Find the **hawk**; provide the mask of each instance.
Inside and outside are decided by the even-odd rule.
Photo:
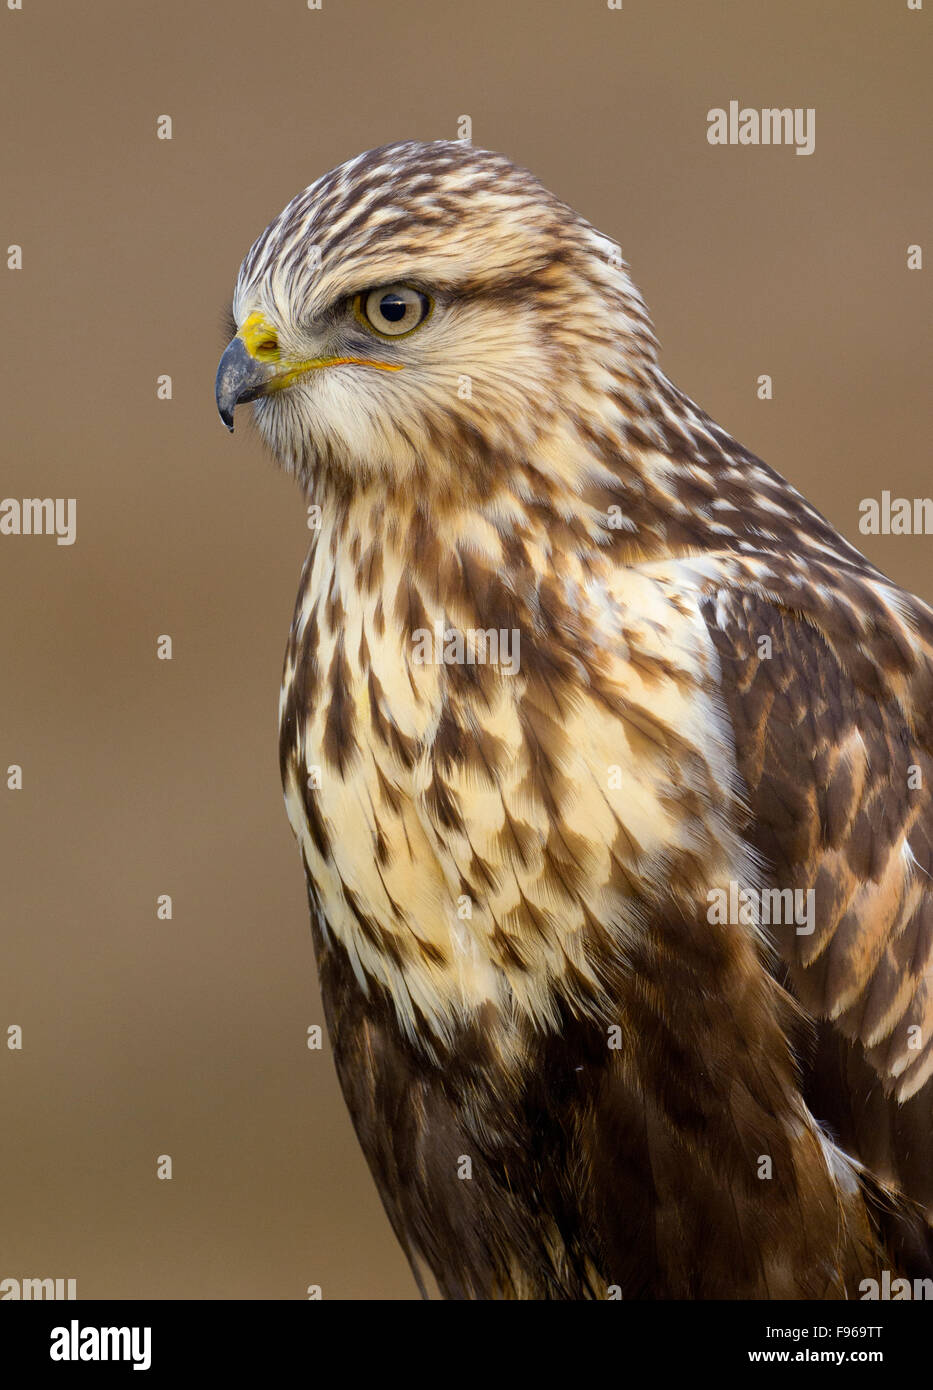
[[[933,1199],[933,611],[881,574],[778,474],[733,439],[664,376],[649,316],[615,244],[503,155],[445,141],[396,143],[352,158],[295,197],[246,254],[233,297],[234,334],[217,370],[217,408],[231,430],[235,405],[251,401],[259,431],[319,519],[301,579],[280,694],[280,758],[288,813],[303,856],[323,1002],[341,1088],[386,1209],[423,1292],[454,1298],[858,1298],[865,1280],[933,1275],[929,1215]]]

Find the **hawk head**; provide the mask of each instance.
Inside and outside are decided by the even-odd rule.
[[[617,247],[508,158],[458,142],[395,143],[351,159],[298,194],[260,236],[242,263],[232,304],[237,331],[219,363],[216,394],[221,417],[232,430],[235,405],[251,400],[261,433],[283,465],[306,485],[328,474],[345,488],[369,480],[412,488],[487,492],[497,466],[535,454],[537,468],[565,479],[573,451],[561,447],[569,410],[584,420],[597,412],[605,428],[607,395],[620,388],[619,363],[624,361],[628,413],[656,363],[656,346],[644,306],[629,279]]]

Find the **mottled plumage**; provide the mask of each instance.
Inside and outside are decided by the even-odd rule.
[[[394,1228],[422,1285],[456,1297],[856,1297],[865,1277],[933,1274],[927,1212],[933,1204],[933,613],[885,578],[785,481],[716,425],[662,375],[648,315],[614,244],[507,159],[460,143],[408,143],[360,155],[302,192],[259,238],[241,267],[232,308],[239,330],[218,371],[218,403],[228,423],[237,401],[252,400],[260,432],[321,511],[299,590],[281,692],[281,765],[289,815],[304,857],[322,991],[341,1087]],[[711,894],[768,889],[814,891],[814,930],[752,920],[711,921]],[[419,662],[419,633],[517,632],[519,670],[479,660]],[[368,317],[368,292],[386,286],[428,317],[402,336],[379,336]]]

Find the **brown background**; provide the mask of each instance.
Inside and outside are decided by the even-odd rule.
[[[329,1053],[306,1050],[306,1026],[321,1021],[299,860],[281,803],[275,750],[279,670],[306,538],[302,500],[246,427],[230,439],[215,416],[212,392],[224,308],[248,245],[294,193],[347,156],[396,138],[455,136],[458,115],[472,115],[474,143],[510,153],[621,245],[654,314],[669,375],[742,440],[784,473],[895,579],[933,600],[929,537],[859,538],[858,501],[865,496],[929,494],[930,272],[907,272],[906,245],[926,239],[931,210],[927,116],[930,10],[910,13],[904,0],[624,1],[623,11],[569,0],[328,0],[314,13],[300,0],[25,2],[22,13],[0,9],[3,397],[1,495],[78,498],[78,543],[0,536],[0,767],[24,765],[24,791],[0,790],[3,926],[0,972],[0,1277],[76,1277],[79,1297],[302,1297],[313,1282],[329,1297],[411,1297],[415,1287],[385,1219],[339,1096]],[[709,147],[705,112],[734,98],[746,105],[816,107],[816,150]],[[5,270],[5,246],[23,244],[24,270]],[[8,1024],[23,1025],[24,1051],[2,1046]],[[773,374],[775,400],[756,400],[756,376]],[[173,895],[173,921],[156,921],[155,897]],[[160,633],[173,635],[174,661],[154,659]],[[156,1181],[156,1157],[173,1155],[174,1180]],[[157,401],[155,379],[171,373],[175,399]],[[173,117],[173,141],[156,140],[156,117]]]

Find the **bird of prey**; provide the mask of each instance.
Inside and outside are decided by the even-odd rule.
[[[663,375],[650,319],[615,244],[508,158],[458,142],[397,142],[349,160],[296,196],[255,242],[240,268],[216,390],[223,421],[249,400],[262,438],[304,489],[313,531],[284,662],[279,747],[288,814],[303,856],[326,1020],[344,1097],[393,1227],[424,1293],[453,1298],[864,1298],[872,1280],[930,1277],[933,1183],[933,611],[878,572],[798,491],[715,423]]]

